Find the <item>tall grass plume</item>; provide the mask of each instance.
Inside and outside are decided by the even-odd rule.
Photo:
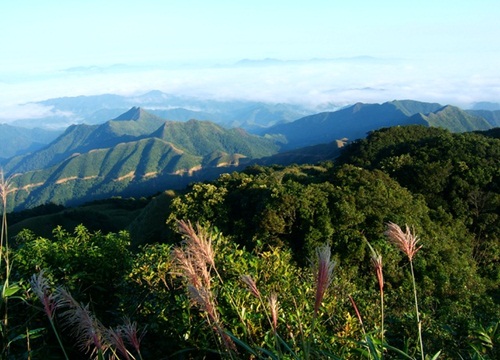
[[[236,350],[236,346],[224,330],[217,308],[216,298],[211,289],[213,280],[211,272],[214,271],[220,279],[220,277],[215,266],[215,254],[212,245],[212,239],[208,232],[197,223],[196,228],[188,221],[178,221],[178,228],[183,237],[182,245],[174,248],[172,255],[178,272],[186,279],[187,283],[188,294],[193,304],[203,311],[209,324],[216,332],[226,350],[230,353]]]
[[[412,279],[414,295],[415,307],[421,355],[422,360],[425,360],[422,333],[422,326],[420,318],[416,285],[413,264],[413,259],[416,254],[422,247],[421,245],[417,247],[419,240],[417,236],[411,231],[407,225],[404,232],[396,223],[389,222],[387,225],[387,229],[385,233],[391,243],[395,244],[400,250],[406,254],[409,260]]]
[[[335,266],[335,262],[331,260],[331,249],[329,245],[320,246],[316,251],[318,263],[318,267],[316,275],[316,291],[315,296],[314,313],[316,317],[320,307],[327,289],[331,283],[333,271]]]

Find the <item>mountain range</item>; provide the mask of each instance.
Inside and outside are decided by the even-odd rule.
[[[62,131],[60,130],[54,130],[39,128],[27,128],[9,125],[10,124],[0,124],[0,159],[6,159],[18,155],[35,151],[43,147],[60,135]]]
[[[289,149],[334,141],[334,140],[346,138],[351,140],[365,137],[369,132],[380,128],[415,124],[427,126],[442,127],[454,132],[462,132],[476,130],[486,130],[497,125],[494,121],[490,122],[484,117],[472,114],[453,106],[445,106],[435,103],[427,103],[408,100],[386,102],[382,104],[366,104],[360,103],[332,112],[324,112],[308,116],[286,124],[278,124],[259,132],[271,136],[278,136],[284,139],[281,149]]]
[[[240,169],[251,164],[271,164],[312,163],[335,158],[343,145],[350,141],[365,137],[369,132],[385,127],[415,125],[442,127],[454,132],[492,129],[498,119],[495,112],[488,112],[489,116],[481,116],[475,111],[467,112],[456,107],[407,100],[375,104],[359,103],[336,111],[319,113],[285,123],[276,124],[254,134],[240,128],[227,128],[210,121],[192,120],[184,121],[169,121],[140,107],[133,107],[111,120],[98,124],[85,124],[71,125],[59,136],[44,147],[30,153],[12,157],[0,162],[7,175],[17,174],[12,179],[13,195],[9,197],[9,209],[25,209],[50,202],[66,205],[76,205],[87,201],[114,196],[144,196],[168,189],[181,189],[191,182],[213,179],[221,173]]]
[[[33,118],[18,118],[2,128],[0,139],[5,146],[0,147],[0,159],[31,152],[42,147],[52,141],[69,126],[79,124],[98,125],[118,117],[133,107],[140,107],[161,118],[176,121],[187,121],[191,119],[206,120],[216,123],[226,128],[240,127],[251,133],[260,134],[269,133],[269,128],[275,126],[272,132],[281,132],[280,126],[308,116],[315,116],[320,113],[327,115],[343,108],[338,104],[330,103],[309,107],[285,103],[271,103],[237,100],[209,100],[192,97],[171,95],[156,90],[137,96],[127,96],[112,94],[56,98],[27,104],[42,110],[39,116],[33,115]],[[464,110],[469,114],[484,118],[493,126],[500,126],[500,104],[485,102],[472,104],[472,110]],[[407,109],[394,116],[395,121],[404,120],[408,113],[414,114],[419,113],[425,114],[437,110],[438,104],[434,107],[420,109],[421,102],[413,102],[417,109],[411,110],[411,101],[398,101],[395,103],[405,103]],[[43,128],[47,135],[33,135],[33,128]],[[354,104],[358,107],[371,105],[375,108],[375,104]],[[364,136],[363,130],[353,136]],[[352,138],[352,134],[348,134],[347,138]],[[3,130],[8,127],[9,131]]]
[[[250,134],[241,129],[225,129],[213,122],[193,120],[182,122],[167,121],[136,107],[116,118],[99,125],[72,125],[58,138],[41,150],[22,156],[14,157],[3,164],[7,174],[21,174],[12,179],[16,190],[12,199],[12,207],[30,207],[40,205],[48,201],[67,204],[76,204],[90,199],[121,195],[135,195],[140,190],[148,194],[170,187],[178,188],[200,178],[197,173],[202,172],[202,178],[211,178],[223,172],[223,166],[235,166],[247,158],[268,156],[277,152],[279,148],[272,140]]]
[[[151,113],[166,119],[178,121],[186,121],[192,119],[209,120],[225,127],[241,127],[247,130],[255,128],[266,127],[276,123],[292,121],[315,112],[316,110],[293,104],[281,104],[236,100],[206,100],[193,97],[172,95],[155,90],[138,96],[125,96],[113,94],[107,94],[88,96],[66,97],[50,99],[33,103],[32,104],[47,110],[42,117],[30,119],[16,119],[11,125],[27,127],[35,127],[41,124],[53,128],[64,128],[72,124],[100,124],[125,112],[132,107],[141,107]],[[47,111],[51,115],[46,115]]]

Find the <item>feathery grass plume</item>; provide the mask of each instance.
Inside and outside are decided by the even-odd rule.
[[[189,249],[197,250],[194,255],[199,256],[201,261],[203,261],[211,267],[215,269],[215,255],[213,251],[212,244],[212,240],[206,230],[198,224],[196,226],[196,231],[190,221],[179,221],[178,224],[180,233],[184,235],[184,241],[188,246]]]
[[[274,292],[268,299],[268,304],[269,302],[271,317],[266,310],[266,305],[256,284],[252,277],[249,275],[242,275],[241,279],[247,286],[249,292],[259,300],[261,305],[264,310],[265,315],[275,335],[276,335],[278,316],[277,318],[278,307],[277,300],[277,296]]]
[[[377,277],[379,288],[380,297],[381,305],[381,339],[383,343],[384,337],[384,319],[385,321],[384,314],[384,285],[383,270],[382,255],[375,250],[368,241],[366,241],[371,251],[371,261]]]
[[[249,275],[242,275],[241,278],[242,281],[247,285],[250,292],[256,297],[260,299],[261,297],[260,291],[258,289],[255,282],[251,276]]]
[[[269,297],[268,300],[270,308],[272,324],[273,330],[275,334],[277,331],[278,322],[278,318],[279,304],[277,300],[277,294],[273,292]]]
[[[372,253],[371,260],[373,267],[375,271],[379,286],[379,290],[382,295],[383,293],[384,285],[383,270],[382,255],[380,254],[372,248]]]
[[[210,273],[212,269],[218,274],[215,265],[215,255],[212,246],[212,240],[207,231],[198,224],[196,226],[196,230],[190,222],[178,221],[179,231],[184,237],[183,243],[184,247],[182,250],[184,254],[174,254],[174,258],[178,260],[179,265],[184,266],[187,275],[191,276],[192,283],[199,281],[202,286],[208,289],[211,287],[212,277]]]
[[[42,303],[46,314],[63,353],[65,357],[65,359],[69,359],[61,339],[55,325],[54,320],[55,311],[58,306],[57,295],[52,293],[48,282],[44,275],[44,271],[42,269],[38,274],[34,274],[30,280],[31,289],[32,289],[34,293]]]
[[[6,335],[9,331],[9,298],[13,296],[20,288],[17,284],[11,285],[10,282],[10,276],[12,268],[10,261],[10,255],[8,231],[7,218],[7,199],[9,194],[17,190],[18,189],[12,187],[12,178],[20,174],[15,174],[5,178],[3,169],[0,167],[0,196],[2,204],[2,221],[0,237],[0,269],[3,273],[0,277],[1,279],[3,276],[3,282],[0,286],[0,308],[2,312],[0,323],[0,333],[4,336],[0,336],[2,356],[6,350],[8,352],[10,344]]]
[[[180,275],[185,277],[190,284],[196,288],[199,288],[203,286],[202,282],[199,275],[199,270],[196,261],[194,261],[188,252],[183,249],[179,247],[175,247],[172,251],[172,256],[175,261],[176,269]],[[207,282],[204,275],[203,277],[205,283]]]
[[[188,289],[189,295],[194,304],[196,304],[201,310],[205,312],[208,322],[221,339],[222,343],[227,351],[232,352],[236,352],[237,350],[236,346],[231,338],[227,334],[224,330],[220,320],[219,314],[217,310],[215,300],[212,291],[203,287],[198,289],[191,285],[188,285]]]
[[[133,347],[139,356],[140,359],[142,359],[142,355],[140,350],[140,346],[142,339],[146,333],[146,329],[143,329],[141,333],[138,332],[137,326],[137,322],[131,322],[129,318],[124,318],[124,324],[120,328],[120,329],[130,345]]]
[[[415,306],[420,347],[421,355],[422,360],[425,360],[422,333],[422,324],[420,318],[416,285],[413,264],[413,258],[417,252],[421,249],[422,246],[416,247],[419,240],[417,236],[411,232],[407,224],[405,233],[397,224],[390,222],[387,225],[387,229],[385,233],[389,240],[408,256],[413,286]]]
[[[65,327],[71,330],[73,335],[77,341],[77,345],[82,351],[89,352],[91,356],[95,355],[99,357],[110,347],[105,341],[105,328],[100,322],[90,311],[88,305],[85,306],[77,302],[67,290],[60,288],[58,290],[59,298],[58,300],[59,306],[66,308],[61,314],[61,318]]]
[[[335,266],[335,262],[330,260],[331,254],[331,249],[329,245],[325,245],[320,247],[316,250],[318,261],[318,270],[316,278],[316,293],[315,298],[314,313],[316,317],[320,307],[323,300],[324,295],[332,280],[332,276],[333,270]]]
[[[213,298],[212,293],[208,290],[204,288],[197,288],[191,285],[188,285],[188,290],[190,298],[193,302],[195,304],[207,314],[210,324],[218,323],[219,317]]]
[[[44,275],[44,271],[42,269],[38,274],[34,274],[30,280],[31,288],[43,305],[44,311],[49,318],[49,319],[53,319],[55,314],[55,310],[57,306],[56,297],[50,290],[50,287],[48,282]]]
[[[227,351],[236,351],[236,346],[232,340],[227,334],[222,326],[216,306],[214,297],[212,291],[203,287],[197,288],[189,284],[188,287],[189,296],[192,302],[200,308],[206,315],[209,324],[218,335],[222,343]]]
[[[357,317],[359,321],[362,328],[363,334],[366,335],[366,333],[363,321],[361,315],[357,306],[352,296],[350,295],[348,295],[348,297],[355,311]]]
[[[235,351],[236,347],[232,340],[225,332],[221,323],[217,309],[215,297],[211,290],[212,280],[211,269],[218,275],[215,265],[215,255],[212,245],[212,240],[207,231],[197,224],[195,229],[190,222],[178,221],[179,231],[184,237],[182,245],[174,248],[172,252],[174,263],[178,271],[188,282],[187,288],[190,299],[196,305],[205,313],[209,323],[218,334],[223,344],[227,351]]]
[[[5,177],[4,170],[0,167],[0,197],[2,201],[2,222],[0,238],[0,268],[4,259],[5,259],[5,267],[6,277],[4,287],[9,287],[9,281],[10,272],[11,268],[9,260],[8,228],[7,223],[7,203],[8,195],[12,192],[16,191],[18,189],[13,188],[11,180],[20,174],[14,174],[6,178]]]
[[[419,241],[418,237],[412,233],[406,224],[406,230],[405,232],[396,224],[392,222],[387,222],[387,229],[384,234],[388,237],[389,241],[396,245],[400,250],[406,254],[411,262],[416,253],[420,250],[422,246],[417,247],[417,244]]]
[[[119,327],[115,329],[111,328],[105,330],[105,334],[110,344],[112,344],[119,353],[123,356],[125,360],[130,360],[131,356],[129,352],[126,347],[122,332],[120,328],[121,327]]]

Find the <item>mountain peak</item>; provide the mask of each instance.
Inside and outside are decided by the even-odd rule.
[[[121,115],[114,119],[112,120],[117,121],[129,121],[131,120],[136,121],[142,118],[147,112],[143,109],[140,107],[136,107],[134,106],[129,110]]]

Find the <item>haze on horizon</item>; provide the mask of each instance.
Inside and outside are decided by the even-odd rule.
[[[383,0],[375,2],[367,0],[336,2],[321,0],[288,2],[282,1],[173,1],[147,0],[117,1],[25,0],[1,3],[0,45],[0,122],[8,122],[17,118],[42,116],[51,109],[22,104],[57,97],[111,93],[129,95],[159,90],[167,93],[219,99],[242,99],[275,102],[289,102],[312,106],[328,103],[343,105],[358,102],[382,102],[397,99],[411,99],[466,107],[476,101],[500,102],[500,21],[500,3],[495,0],[464,2],[423,0],[419,2]],[[257,61],[273,58],[281,61]]]

